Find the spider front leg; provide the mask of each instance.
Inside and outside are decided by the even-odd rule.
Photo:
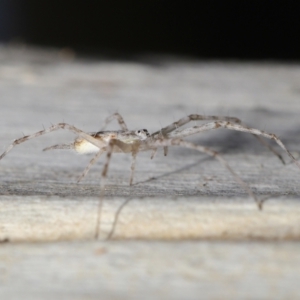
[[[216,122],[217,124],[215,125],[232,130],[233,130],[250,133],[257,136],[261,136],[274,141],[284,150],[297,166],[300,168],[300,164],[279,138],[274,134],[273,133],[269,133],[265,131],[254,128],[248,127],[244,125],[240,124],[235,124],[228,122]]]
[[[241,120],[235,117],[217,116],[209,116],[194,114],[192,114],[183,118],[182,118],[168,126],[167,126],[156,132],[151,135],[156,138],[162,137],[160,138],[171,138],[173,137],[172,132],[192,121],[204,121],[213,120],[217,121],[228,122],[232,124],[239,124],[243,127]],[[283,164],[285,164],[285,163],[282,157],[275,149],[265,142],[258,136],[254,134],[255,137],[266,147],[275,155],[280,159]],[[165,156],[167,147],[164,147]]]
[[[246,126],[241,124],[223,121],[215,121],[217,122],[212,122],[204,124],[199,126],[195,126],[181,130],[175,131],[169,134],[169,139],[178,138],[182,138],[202,132],[220,128],[224,128],[237,131],[249,133],[256,136],[260,139],[260,136],[273,140],[284,150],[296,165],[300,168],[300,164],[286,147],[280,139],[274,134],[263,131],[258,129],[252,128]],[[276,155],[277,152],[274,150]],[[279,159],[281,156],[279,154]],[[282,162],[284,160],[281,158]]]
[[[260,136],[273,140],[284,150],[296,165],[300,168],[300,164],[283,143],[275,134],[270,133],[257,129],[245,126],[245,125],[240,124],[236,124],[229,122],[216,122],[216,126],[226,128],[232,130],[244,132],[254,134],[252,135]]]
[[[208,116],[196,114],[192,114],[190,115],[182,118],[177,121],[172,123],[172,124],[165,127],[158,131],[155,132],[150,136],[156,139],[159,138],[169,138],[168,134],[173,131],[183,126],[192,121],[196,121],[215,120],[219,120],[230,121],[238,123],[242,122],[237,118],[233,117],[215,116],[208,115]],[[164,148],[163,146],[164,152],[164,156],[167,156],[168,151],[168,147],[166,145]],[[156,149],[152,152],[151,159],[152,159],[156,153]]]
[[[233,117],[219,116],[212,116],[208,115],[208,116],[196,114],[192,114],[190,115],[182,118],[177,121],[172,123],[172,124],[167,126],[156,132],[151,135],[153,137],[159,136],[162,137],[167,137],[167,134],[183,126],[192,121],[206,121],[210,120],[223,121],[238,123],[241,123],[241,120],[237,118]]]

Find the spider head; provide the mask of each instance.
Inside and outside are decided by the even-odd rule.
[[[135,133],[141,140],[143,140],[147,139],[150,135],[147,129],[143,129],[139,130],[136,130]]]

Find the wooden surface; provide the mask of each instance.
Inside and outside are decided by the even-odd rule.
[[[134,185],[129,187],[130,156],[121,154],[113,155],[108,176],[101,225],[101,240],[110,236],[110,241],[93,241],[100,186],[100,177],[104,156],[81,183],[75,184],[90,158],[67,151],[41,152],[43,148],[57,143],[72,141],[73,134],[65,131],[55,132],[17,146],[0,163],[0,297],[8,299],[52,299],[59,296],[65,299],[91,299],[106,298],[120,299],[147,298],[198,299],[200,294],[205,298],[256,299],[296,299],[300,294],[297,284],[300,278],[300,200],[300,170],[284,155],[287,165],[283,164],[250,135],[224,130],[219,130],[192,137],[191,141],[218,150],[234,169],[252,188],[258,197],[267,199],[263,211],[258,211],[254,202],[236,183],[228,171],[213,159],[187,149],[171,148],[166,158],[161,149],[152,161],[148,152],[138,154]],[[190,113],[236,116],[248,125],[278,134],[295,156],[299,157],[300,141],[299,101],[300,65],[271,63],[202,62],[170,58],[133,60],[116,62],[98,59],[74,58],[63,51],[0,47],[0,85],[1,97],[0,126],[0,147],[3,151],[14,139],[59,122],[66,122],[88,132],[100,129],[106,117],[116,111],[122,114],[130,129],[147,128],[151,133]],[[118,126],[111,123],[112,130]]]

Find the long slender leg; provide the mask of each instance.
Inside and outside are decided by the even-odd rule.
[[[164,156],[167,156],[168,152],[168,147],[165,146],[163,149],[164,149]]]
[[[102,209],[103,205],[103,201],[105,193],[105,184],[109,167],[110,162],[114,147],[118,147],[125,152],[128,153],[132,152],[133,153],[133,157],[135,160],[134,153],[137,153],[139,148],[140,142],[138,141],[134,144],[127,144],[123,142],[118,140],[113,139],[109,141],[109,142],[107,149],[106,161],[104,165],[101,177],[100,194],[98,205],[95,232],[95,236],[94,234],[95,239],[98,239],[100,233],[101,217]],[[133,175],[131,175],[131,178],[133,178]],[[134,171],[134,166],[133,169]]]
[[[117,226],[118,220],[119,217],[121,212],[123,209],[129,202],[132,198],[130,197],[128,197],[121,205],[116,212],[112,227],[109,233],[106,238],[106,240],[112,239],[111,238],[113,235]]]
[[[109,123],[115,119],[117,119],[118,123],[120,126],[122,130],[128,130],[127,126],[122,116],[118,113],[114,113],[105,120],[105,124],[101,130],[103,130]],[[99,153],[98,151],[92,159],[89,164],[85,169],[77,181],[78,184],[87,174],[92,166],[98,159],[103,152]],[[74,149],[74,143],[69,143],[71,144],[60,144],[48,147],[42,150],[45,151],[56,149]]]
[[[157,150],[158,149],[153,149],[150,157],[152,160],[156,154]],[[168,148],[166,145],[164,148],[163,146],[164,152],[164,156],[167,156],[168,152]]]
[[[255,201],[260,211],[262,208],[263,201],[259,200],[255,195],[247,183],[242,180],[233,170],[225,159],[215,151],[207,147],[196,145],[192,143],[178,139],[174,139],[168,140],[161,139],[154,142],[153,145],[154,147],[163,146],[178,146],[191,149],[197,150],[197,151],[205,153],[217,159],[233,176],[238,184],[245,190],[246,190],[250,197],[252,197]]]
[[[275,141],[288,155],[299,168],[300,168],[300,164],[282,142],[275,134],[265,132],[265,131],[260,130],[253,128],[247,127],[243,125],[235,123],[222,121],[216,121],[218,122],[213,122],[207,123],[202,125],[184,129],[179,131],[175,131],[169,134],[168,137],[171,138],[181,138],[201,132],[220,128],[226,128],[232,130],[244,132],[259,136],[261,136]]]
[[[95,156],[91,159],[88,165],[83,172],[79,178],[78,177],[77,183],[78,183],[86,176],[90,169],[96,162],[101,155],[104,151],[103,150],[99,150],[99,152],[97,152]]]
[[[137,153],[139,152],[139,148],[140,144],[141,143],[137,142],[129,146],[127,144],[123,145],[121,145],[121,149],[123,148],[125,151],[125,148],[130,149],[132,155],[131,172],[129,185],[131,186],[132,185],[134,176],[135,168]]]
[[[122,130],[128,130],[127,126],[122,116],[118,113],[114,113],[114,114],[105,119],[105,124],[101,130],[104,130],[107,125],[112,121],[115,119],[117,119],[118,123],[120,126]],[[103,150],[100,154],[99,151],[92,159],[89,164],[85,169],[81,176],[79,178],[77,182],[78,183],[86,176],[92,166],[98,159],[103,152]],[[50,149],[62,149],[60,148],[54,148],[54,146],[48,148]],[[49,149],[47,148],[43,151],[47,150]],[[57,145],[60,146],[62,145]],[[133,178],[132,179],[133,181]]]
[[[274,134],[270,133],[257,129],[248,127],[243,125],[231,123],[232,122],[218,122],[221,127],[229,129],[253,134],[253,135],[262,136],[269,139],[273,140],[284,150],[297,166],[300,168],[300,164],[286,147],[280,139]]]
[[[6,150],[1,154],[0,159],[0,160],[5,156],[16,146],[31,139],[41,136],[56,130],[63,129],[68,130],[78,135],[97,147],[99,147],[99,149],[103,148],[103,143],[90,135],[79,129],[74,126],[70,125],[66,123],[59,123],[55,125],[53,125],[47,129],[42,130],[30,135],[24,136],[21,138],[14,140],[14,142],[6,148]]]
[[[131,173],[129,183],[130,187],[132,185],[134,176],[135,168],[136,160],[137,152],[135,151],[136,152],[132,152],[132,158],[131,169]]]
[[[122,116],[118,113],[115,113],[105,119],[105,124],[101,130],[104,130],[107,125],[112,121],[115,119],[117,119],[118,123],[120,126],[122,130],[128,130],[127,126]],[[77,182],[78,183],[86,176],[92,166],[98,159],[103,152],[103,150],[100,154],[99,151],[92,159],[89,164],[85,169],[81,176],[79,178]]]
[[[122,130],[128,131],[128,129],[126,124],[124,121],[123,117],[118,113],[115,113],[107,118],[106,117],[105,123],[101,130],[99,131],[103,131],[109,123],[115,119],[117,119],[118,123],[120,126]],[[43,149],[43,151],[46,151],[56,149],[74,149],[74,143],[69,143],[71,144],[59,144],[47,147],[48,148]],[[91,134],[92,136],[94,135],[92,134]]]
[[[101,216],[103,204],[103,201],[105,193],[105,183],[109,165],[113,151],[113,149],[114,145],[112,140],[111,140],[108,145],[107,150],[106,162],[105,162],[101,176],[100,191],[100,195],[98,203],[97,215],[95,231],[94,238],[97,239],[98,239],[101,229],[100,227],[101,223]]]
[[[241,123],[241,121],[237,118],[233,117],[219,116],[208,116],[195,114],[191,114],[191,115],[185,117],[178,120],[179,121],[174,122],[170,125],[169,125],[154,133],[150,136],[156,137],[155,136],[160,135],[164,136],[169,133],[179,128],[192,121],[206,121],[210,120],[221,121],[233,122],[237,123]]]
[[[157,137],[163,137],[167,138],[169,133],[179,128],[192,121],[196,121],[215,120],[219,120],[230,121],[238,123],[242,122],[237,118],[233,117],[219,116],[208,116],[195,114],[191,114],[191,115],[184,117],[173,123],[152,134],[151,136],[156,138]],[[164,154],[166,157],[168,152],[168,148],[166,145],[164,148]],[[154,155],[151,155],[152,159]]]
[[[56,149],[74,149],[74,141],[73,143],[67,144],[58,144],[48,147],[44,148],[43,151],[46,151]]]
[[[278,153],[275,149],[259,136],[253,134],[253,135],[260,143],[271,151],[274,155],[278,157],[281,162],[285,165],[286,164],[281,154]]]
[[[105,122],[105,126],[110,122],[116,118],[122,130],[128,131],[128,128],[124,121],[123,117],[118,113],[115,113],[107,118]],[[135,149],[135,151],[133,146],[132,151],[132,156],[131,173],[130,178],[129,185],[133,185],[132,184],[134,176],[136,159],[138,149]],[[124,145],[120,146],[124,148]]]
[[[128,128],[122,116],[118,113],[115,113],[110,116],[106,118],[105,123],[105,124],[101,130],[101,131],[105,129],[108,124],[115,119],[117,119],[118,123],[120,126],[122,130],[128,131]]]
[[[149,158],[153,159],[157,152],[157,148],[156,148],[152,150],[151,157]]]
[[[128,130],[127,126],[124,121],[123,117],[118,113],[114,113],[114,114],[110,116],[105,120],[105,124],[103,130],[112,120],[117,119],[118,122],[122,130]],[[91,167],[97,160],[100,156],[103,151],[101,153],[97,153],[92,159],[89,164],[86,168],[82,174],[79,178],[77,182],[78,183],[84,178],[90,169]],[[135,159],[134,162],[132,165],[132,170],[130,180],[130,185],[132,185],[134,171],[135,165]]]
[[[151,136],[156,137],[162,137],[169,138],[173,137],[168,134],[171,133],[171,132],[188,123],[192,121],[203,121],[207,120],[224,121],[236,124],[239,124],[246,127],[245,125],[242,125],[241,120],[237,118],[233,117],[219,116],[209,116],[194,114],[189,115],[189,116],[182,118],[168,126],[163,128],[160,130],[152,134]],[[255,137],[266,147],[272,152],[281,160],[284,165],[285,163],[281,155],[271,146],[266,143],[260,138],[257,136]],[[164,147],[164,152],[166,156],[167,151],[167,147]]]

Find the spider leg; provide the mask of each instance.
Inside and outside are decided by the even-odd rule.
[[[270,133],[257,129],[248,127],[240,124],[236,124],[229,122],[216,122],[223,127],[232,130],[234,130],[253,134],[257,136],[262,136],[269,139],[273,140],[284,150],[297,166],[300,168],[300,164],[286,147],[280,139],[274,134]]]
[[[169,138],[169,133],[190,122],[199,120],[200,121],[210,120],[221,121],[225,121],[230,122],[236,124],[240,124],[243,126],[240,119],[234,117],[218,116],[209,116],[194,114],[189,115],[189,116],[182,118],[168,126],[163,128],[159,131],[156,132],[151,135],[156,137],[159,133],[162,137],[166,137]],[[282,157],[273,147],[266,143],[258,136],[254,134],[255,137],[261,142],[263,146],[267,147],[270,151],[280,159],[283,164],[285,164],[285,163]],[[166,149],[164,146],[164,152],[166,157]]]
[[[100,151],[96,153],[96,154],[91,160],[88,165],[83,172],[79,178],[78,177],[77,183],[78,183],[86,176],[90,169],[96,162],[101,155],[104,151],[102,150],[98,150]]]
[[[157,152],[157,148],[156,148],[152,150],[151,157],[149,158],[153,159]]]
[[[131,171],[130,179],[129,184],[131,186],[133,182],[134,174],[135,170],[136,158],[138,151],[136,150],[134,151],[132,151],[132,156]]]
[[[215,121],[217,122],[212,122],[197,126],[192,127],[184,129],[180,131],[176,131],[168,135],[169,138],[181,138],[201,132],[214,129],[222,128],[226,128],[232,130],[249,133],[257,136],[261,136],[275,141],[288,155],[296,165],[300,168],[300,164],[286,147],[278,137],[274,134],[270,133],[257,129],[245,126],[241,124],[223,121]]]
[[[103,143],[81,130],[73,126],[66,123],[59,123],[57,124],[52,126],[46,129],[42,130],[30,135],[25,136],[21,138],[14,140],[14,142],[6,148],[6,150],[1,154],[0,159],[0,160],[5,156],[16,146],[31,139],[41,136],[56,130],[63,129],[68,130],[78,135],[97,147],[99,147],[99,149],[103,148]]]
[[[172,123],[172,124],[165,127],[156,132],[150,135],[154,137],[158,135],[162,135],[164,137],[169,133],[179,128],[192,121],[206,121],[211,120],[220,121],[224,121],[237,123],[241,123],[241,120],[237,118],[233,117],[219,116],[209,116],[194,114],[190,115],[182,118],[177,121]]]
[[[101,177],[100,191],[100,195],[98,204],[96,224],[94,238],[98,239],[100,233],[101,217],[103,202],[105,191],[105,184],[109,167],[110,160],[114,150],[114,146],[120,148],[123,152],[128,153],[132,152],[133,160],[131,167],[131,172],[130,183],[132,183],[135,166],[135,162],[136,156],[139,150],[139,147],[141,142],[140,141],[136,141],[136,143],[130,144],[128,144],[116,139],[111,139],[108,144],[107,149],[106,161],[104,165]]]
[[[120,126],[122,130],[127,131],[128,131],[128,128],[122,116],[118,113],[115,113],[111,115],[112,116],[107,117],[105,121],[105,125],[102,127],[101,131],[103,131],[109,123],[115,119],[117,119],[118,123]]]
[[[278,158],[284,165],[286,164],[281,154],[280,154],[269,144],[259,136],[253,134],[254,137],[264,146],[270,150],[268,151],[271,151],[274,155],[278,157]]]
[[[164,149],[164,156],[167,156],[168,152],[168,147],[165,146],[163,149]]]
[[[153,144],[153,146],[178,146],[182,147],[196,150],[200,152],[205,153],[217,159],[233,176],[238,184],[254,199],[260,211],[262,209],[263,201],[258,199],[253,192],[247,183],[242,180],[233,170],[229,165],[227,161],[219,154],[215,151],[207,147],[202,146],[200,145],[196,145],[192,143],[179,139],[172,139],[168,140],[166,139],[162,139],[160,140],[156,140]]]
[[[79,178],[77,182],[77,183],[81,181],[86,175],[90,169],[93,164],[97,161],[100,156],[104,151],[102,151],[100,150],[92,159],[89,164],[86,168],[82,174]],[[123,121],[123,125],[127,128],[124,122],[122,117],[117,113],[115,113],[106,120],[106,122],[110,122],[113,118],[118,118],[119,123],[122,128],[122,123]],[[132,172],[131,176],[130,185],[132,184],[134,172],[135,166],[135,162],[133,162],[132,167]]]
[[[71,144],[59,144],[44,148],[43,151],[46,151],[56,149],[74,149],[74,143],[69,143]]]
[[[109,123],[113,121],[115,119],[117,119],[118,123],[120,126],[122,130],[128,131],[128,128],[122,116],[118,113],[115,113],[110,116],[106,118],[105,123],[101,130],[99,131],[103,131]],[[103,152],[103,150],[100,154],[99,151],[92,159],[89,164],[86,168],[82,174],[79,178],[77,182],[78,183],[85,177],[89,170],[92,166],[97,160]]]
[[[97,214],[95,228],[94,238],[97,239],[99,238],[100,230],[101,232],[100,224],[101,226],[101,218],[103,203],[103,201],[105,193],[105,186],[106,176],[107,174],[110,161],[113,151],[114,144],[111,139],[110,141],[107,148],[107,150],[106,161],[103,168],[101,176],[100,189],[100,195],[98,203]]]
[[[179,128],[192,121],[196,121],[215,120],[221,120],[234,122],[238,123],[242,122],[237,118],[233,117],[219,116],[209,116],[194,114],[190,115],[182,118],[177,121],[172,123],[172,124],[165,127],[156,132],[151,135],[153,137],[158,138],[159,136],[168,138],[168,133],[169,133]],[[168,151],[168,147],[164,147],[164,156],[167,156]],[[150,157],[153,158],[153,156]]]
[[[153,148],[150,158],[153,159],[157,152],[157,148],[155,148],[154,150]],[[164,148],[163,146],[164,152],[164,156],[167,156],[168,152],[168,148],[166,145]]]
[[[99,131],[103,131],[109,123],[115,119],[117,119],[118,122],[122,130],[124,130],[128,131],[128,130],[127,126],[122,117],[119,113],[114,113],[114,114],[105,119],[105,124],[101,130]],[[50,146],[42,150],[45,151],[56,149],[74,149],[74,143],[69,143],[71,144],[61,144]],[[94,135],[92,134],[91,134],[92,136]]]

